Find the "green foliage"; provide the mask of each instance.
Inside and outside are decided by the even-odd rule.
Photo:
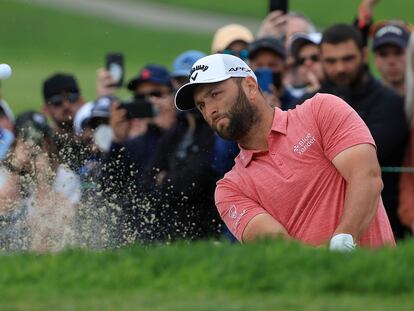
[[[76,305],[76,296],[80,306],[97,303],[104,297],[109,304],[123,296],[145,305],[145,297],[151,297],[152,307],[172,305],[176,307],[194,300],[206,304],[199,310],[207,310],[207,306],[231,305],[233,299],[237,300],[239,306],[255,303],[265,308],[278,302],[276,297],[281,297],[279,303],[305,307],[305,301],[317,299],[312,302],[316,311],[325,300],[329,303],[343,299],[351,309],[357,310],[361,299],[368,299],[368,305],[379,307],[378,299],[384,302],[385,307],[392,297],[399,297],[401,306],[409,305],[414,296],[412,263],[414,259],[414,241],[401,244],[397,249],[359,250],[352,254],[332,253],[325,249],[315,249],[297,244],[278,241],[265,241],[250,245],[231,245],[227,243],[200,242],[191,244],[185,243],[147,247],[138,246],[103,252],[80,250],[69,250],[59,254],[48,254],[44,255],[24,254],[5,255],[0,257],[0,301],[12,306],[31,301],[44,301],[39,306],[66,300]],[[165,296],[166,300],[152,299]],[[205,297],[215,297],[212,301]]]

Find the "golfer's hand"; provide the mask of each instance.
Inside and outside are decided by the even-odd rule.
[[[331,239],[329,245],[329,249],[332,251],[349,252],[354,250],[356,245],[354,242],[352,235],[343,233],[339,233],[341,234],[334,235]]]

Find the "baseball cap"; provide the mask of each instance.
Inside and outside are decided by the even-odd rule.
[[[177,92],[175,96],[175,104],[178,109],[183,111],[185,110],[189,110],[195,107],[193,95],[196,87],[201,84],[212,83],[223,81],[233,77],[253,77],[257,82],[257,79],[254,73],[244,61],[235,56],[227,54],[214,54],[202,58],[193,64],[190,74],[190,82],[181,87]]]
[[[373,39],[373,43],[372,47],[374,51],[380,47],[387,44],[397,46],[403,49],[405,49],[407,46],[410,34],[408,30],[400,25],[386,24],[378,29],[375,34]]]
[[[322,33],[318,33],[314,32],[316,33],[297,33],[292,36],[290,45],[289,50],[290,54],[295,57],[296,57],[299,52],[301,48],[307,44],[319,45],[321,41],[322,37]]]
[[[189,74],[192,66],[197,60],[205,56],[206,56],[206,54],[202,52],[194,50],[190,50],[182,53],[174,60],[173,65],[173,70],[171,74],[172,77],[188,77]]]
[[[170,75],[168,71],[165,67],[158,65],[149,64],[142,69],[141,70],[138,75],[129,81],[127,88],[132,91],[135,91],[136,87],[140,84],[144,82],[150,82],[171,87],[172,87],[170,79],[171,79]]]
[[[81,93],[76,80],[74,76],[69,74],[61,73],[57,73],[47,78],[43,83],[43,96],[45,101],[46,101],[53,96],[59,94],[63,92],[74,93]]]
[[[91,119],[91,112],[94,106],[94,102],[90,101],[81,106],[81,107],[77,112],[74,118],[73,124],[75,135],[79,135],[83,132],[85,124]]]
[[[253,59],[260,50],[268,50],[278,55],[284,59],[286,58],[286,51],[282,41],[273,37],[263,37],[261,38],[256,40],[251,43],[250,44],[248,48],[249,52],[249,59]]]
[[[241,25],[237,24],[230,24],[220,28],[215,32],[212,43],[212,53],[217,53],[225,50],[228,46],[234,42],[238,41],[242,41],[248,43],[252,42],[255,38],[249,29]]]

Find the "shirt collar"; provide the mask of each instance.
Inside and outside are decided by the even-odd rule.
[[[279,108],[276,107],[275,109],[271,131],[269,134],[269,136],[274,132],[278,132],[282,134],[286,135],[287,131],[287,113]],[[248,150],[239,145],[240,152],[238,156],[243,166],[246,167],[251,161],[254,155],[257,154],[263,153],[265,151],[255,150]]]

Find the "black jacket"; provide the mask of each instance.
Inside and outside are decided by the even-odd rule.
[[[387,167],[401,167],[403,155],[408,134],[408,126],[405,115],[403,98],[392,90],[384,86],[378,81],[368,74],[368,78],[358,86],[352,89],[338,87],[332,84],[324,83],[318,92],[321,93],[328,93],[336,95],[345,100],[359,115],[364,121],[368,127],[376,143],[379,162],[382,168]],[[384,185],[384,189],[382,195],[383,202],[390,220],[393,231],[396,238],[402,238],[406,231],[398,219],[397,211],[398,207],[399,177],[398,173],[383,172],[382,177]],[[307,94],[302,98],[301,102],[311,97],[315,94]]]
[[[143,184],[150,187],[142,192],[149,198],[152,207],[150,213],[155,216],[157,220],[149,241],[154,237],[158,240],[191,239],[190,240],[220,236],[222,226],[219,215],[214,203],[214,196],[215,184],[218,179],[211,166],[213,148],[215,140],[215,134],[197,111],[192,111],[179,114],[176,124],[161,140],[153,163],[148,171],[146,180]],[[196,126],[194,132],[190,132],[186,117],[187,113],[195,114]],[[162,183],[155,183],[161,171],[165,176]]]

